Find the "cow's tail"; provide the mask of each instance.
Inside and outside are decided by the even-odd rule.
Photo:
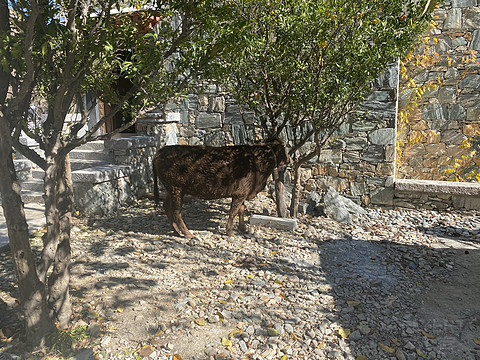
[[[155,159],[153,162],[153,171],[154,189],[154,195],[155,207],[158,208],[159,202],[159,196],[158,183],[158,179],[157,170],[155,164]]]

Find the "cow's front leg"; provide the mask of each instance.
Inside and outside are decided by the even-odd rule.
[[[239,209],[238,216],[239,214],[239,230],[242,232],[246,232],[246,226],[244,220],[244,215],[245,207],[244,203],[242,203]]]
[[[226,227],[226,232],[227,236],[232,236],[233,234],[233,221],[235,217],[240,210],[241,208],[242,210],[242,211],[240,223],[240,230],[243,231],[242,228],[242,224],[243,222],[243,227],[245,227],[244,221],[243,220],[243,203],[245,199],[243,198],[232,198],[231,208],[230,209],[229,216]]]
[[[192,235],[187,228],[183,220],[181,213],[182,206],[183,200],[183,195],[180,190],[175,190],[177,191],[172,191],[172,203],[173,221],[172,225],[177,233],[182,236],[182,233],[186,239],[191,238]]]

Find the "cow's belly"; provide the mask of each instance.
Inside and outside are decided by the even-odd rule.
[[[254,181],[254,177],[245,177],[232,181],[231,179],[218,177],[210,177],[207,179],[201,179],[197,178],[192,181],[187,181],[176,186],[184,195],[190,195],[197,198],[208,200],[223,198],[237,197],[244,198],[252,198],[265,187],[265,184],[259,184]]]

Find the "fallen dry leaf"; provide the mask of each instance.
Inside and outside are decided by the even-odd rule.
[[[151,355],[152,354],[154,350],[151,345],[147,345],[138,350],[138,352],[139,356],[143,357],[147,357]]]
[[[473,340],[475,344],[480,345],[480,338],[476,338]]]
[[[219,317],[219,321],[223,321],[225,320],[224,316],[221,312],[217,311],[216,315]]]
[[[382,344],[383,343],[378,343],[379,348],[386,352],[391,354],[395,353],[395,349],[386,345]]]
[[[244,332],[241,329],[239,330],[235,330],[231,332],[230,333],[228,336],[230,338],[239,336]]]
[[[351,334],[351,330],[349,329],[340,328],[338,331],[338,334],[344,339],[349,338],[347,337]]]
[[[421,331],[422,335],[426,336],[427,338],[434,339],[437,337],[435,336],[434,336],[428,333],[423,330]]]
[[[358,355],[360,356],[357,356],[355,360],[366,360],[368,359],[367,356],[363,355]]]
[[[355,307],[360,305],[361,303],[358,301],[353,300],[349,300],[348,302],[347,300],[347,304],[350,306],[354,306]]]
[[[179,354],[174,354],[172,360],[183,360],[182,356]]]
[[[206,322],[205,318],[201,317],[202,318],[198,318],[194,320],[195,323],[200,326],[203,326],[207,323]]]
[[[221,341],[222,345],[226,347],[229,347],[233,346],[233,343],[228,339],[224,337],[223,337]]]
[[[427,358],[428,356],[419,349],[417,347],[416,350],[417,355],[423,358]]]

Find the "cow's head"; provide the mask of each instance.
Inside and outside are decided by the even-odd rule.
[[[285,165],[289,163],[290,161],[288,154],[284,145],[280,140],[276,139],[270,139],[272,140],[267,140],[266,143],[273,151],[275,156],[276,166],[276,167]]]

